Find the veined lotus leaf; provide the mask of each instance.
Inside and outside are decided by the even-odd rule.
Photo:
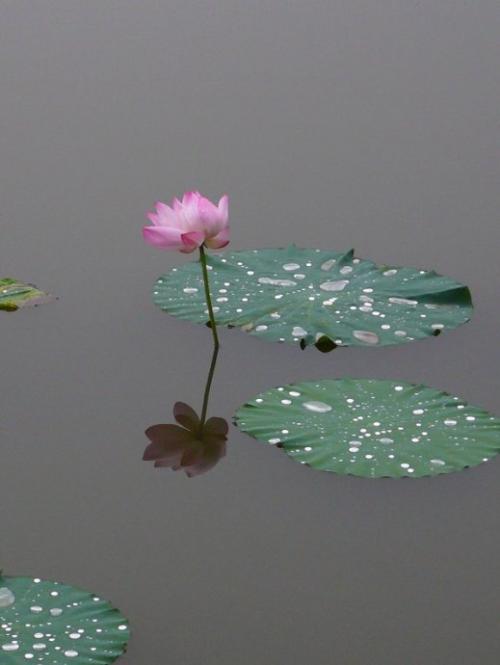
[[[23,307],[30,306],[34,306],[52,301],[53,297],[32,285],[24,283],[14,279],[8,278],[4,278],[0,280],[0,310],[9,311],[15,311]]]
[[[231,252],[207,256],[216,323],[237,327],[270,341],[301,343],[302,347],[312,344],[325,351],[340,346],[381,346],[399,344],[439,334],[442,330],[454,328],[469,320],[472,310],[471,295],[466,286],[432,271],[377,265],[371,261],[355,258],[353,251],[341,253],[292,246],[286,249],[265,249]],[[154,303],[176,317],[206,324],[208,317],[199,262],[191,262],[172,270],[157,281],[154,288]]]
[[[107,602],[90,593],[62,584],[24,577],[0,577],[0,662],[12,665],[24,665],[28,662],[44,665],[107,665],[114,662],[124,653],[129,637],[128,623],[120,613]]]
[[[500,452],[500,420],[481,409],[467,404],[459,398],[422,385],[383,380],[346,378],[307,382],[275,388],[259,395],[240,408],[234,419],[240,429],[258,440],[281,446],[292,459],[320,470],[371,478],[386,477],[423,477],[458,471],[487,461]]]

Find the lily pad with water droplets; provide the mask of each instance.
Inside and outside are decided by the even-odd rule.
[[[4,278],[0,280],[0,310],[7,311],[15,311],[23,307],[30,306],[34,306],[52,301],[53,297],[32,285],[24,283],[14,279],[8,278]]]
[[[365,477],[414,477],[431,476],[461,470],[489,460],[500,452],[500,420],[479,408],[468,405],[461,399],[425,386],[393,381],[350,378],[299,383],[273,389],[259,395],[238,410],[234,420],[240,429],[258,440],[278,445],[294,460],[320,470]]]
[[[217,323],[235,326],[270,341],[297,342],[303,347],[312,344],[325,351],[339,346],[381,346],[399,344],[439,334],[442,330],[454,328],[468,321],[471,315],[472,305],[469,289],[460,283],[431,271],[377,265],[371,261],[355,258],[353,251],[339,253],[292,246],[286,249],[266,249],[232,252],[208,257],[211,289]],[[200,266],[196,261],[174,269],[157,281],[154,290],[154,302],[162,309],[180,318],[204,324],[208,318]]]
[[[120,613],[107,602],[90,593],[62,584],[24,577],[0,577],[0,662],[11,665],[31,663],[39,665],[107,665],[114,662],[124,653],[129,637],[128,623]]]

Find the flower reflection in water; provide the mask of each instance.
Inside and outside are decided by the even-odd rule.
[[[215,329],[213,353],[204,393],[201,416],[197,415],[193,408],[182,402],[178,402],[174,405],[173,414],[178,424],[158,424],[150,426],[145,433],[150,441],[144,452],[143,459],[147,461],[155,461],[155,467],[162,468],[166,467],[175,470],[184,470],[188,477],[197,476],[213,468],[226,453],[226,441],[229,427],[227,421],[219,417],[211,417],[206,419],[209,398],[218,355],[219,347]]]
[[[183,470],[188,477],[197,476],[213,468],[226,453],[226,445],[228,429],[228,424],[223,418],[211,417],[203,425],[194,410],[185,403],[177,402],[174,407],[174,417],[179,424],[159,424],[149,427],[145,432],[150,442],[144,453],[143,459],[147,461],[155,461],[154,466],[161,468],[166,467],[175,470]]]

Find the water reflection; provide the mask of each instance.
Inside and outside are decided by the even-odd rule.
[[[169,468],[175,471],[181,470],[185,472],[188,477],[193,477],[209,471],[226,455],[226,446],[228,430],[228,424],[225,419],[218,417],[206,418],[208,405],[219,348],[216,343],[213,353],[204,393],[202,409],[200,417],[191,406],[182,402],[178,402],[174,404],[173,415],[178,424],[156,424],[149,427],[145,433],[150,442],[144,451],[143,460],[148,461],[154,461],[154,466],[158,468]]]

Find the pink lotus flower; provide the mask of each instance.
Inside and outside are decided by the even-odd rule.
[[[147,216],[151,223],[143,228],[143,236],[145,241],[154,246],[164,249],[176,249],[184,253],[191,253],[199,247],[204,245],[212,249],[220,249],[229,244],[228,201],[227,194],[221,197],[217,206],[198,192],[186,192],[180,202],[176,197],[169,206],[162,202],[156,202],[156,212],[149,212]]]

